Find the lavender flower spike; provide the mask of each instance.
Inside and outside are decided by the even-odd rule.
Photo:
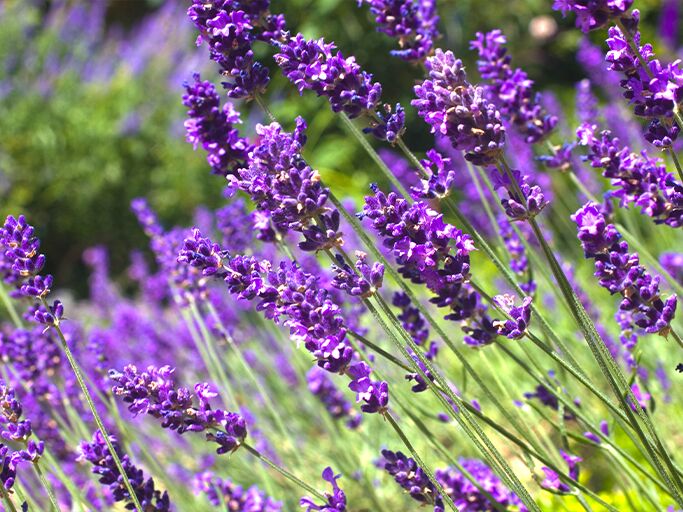
[[[205,494],[209,502],[215,507],[220,507],[225,510],[232,512],[280,512],[283,505],[266,495],[255,486],[252,486],[245,490],[240,486],[226,479],[223,479],[207,471],[198,475],[195,479],[195,485],[196,491]]]
[[[233,107],[231,103],[226,103],[221,107],[219,96],[211,82],[201,80],[200,75],[196,73],[192,84],[185,84],[186,93],[183,97],[183,103],[188,109],[188,118],[184,123],[187,135],[187,140],[196,148],[199,144],[207,153],[207,160],[211,167],[214,174],[226,176],[235,173],[237,168],[241,167],[246,161],[250,146],[247,140],[241,137],[234,125],[241,123],[239,114]]]
[[[498,295],[493,298],[494,303],[510,316],[510,319],[500,320],[496,320],[492,323],[497,329],[499,334],[511,339],[521,339],[525,334],[530,322],[531,314],[531,306],[532,298],[528,296],[523,299],[521,306],[514,306],[515,297],[511,295],[506,294],[502,295]]]
[[[588,32],[604,26],[613,19],[618,18],[626,13],[633,3],[633,0],[554,0],[553,9],[561,12],[565,17],[569,12],[573,12],[577,15],[576,24],[583,32]]]
[[[393,452],[389,450],[382,450],[382,454],[383,460],[380,461],[380,466],[391,475],[400,486],[407,491],[412,498],[422,505],[427,504],[434,507],[434,512],[442,512],[445,510],[443,500],[441,496],[427,476],[417,464],[415,460],[405,455],[401,452]]]
[[[465,152],[465,158],[477,165],[489,165],[495,162],[501,154],[505,143],[505,133],[500,114],[495,106],[485,98],[484,90],[469,83],[462,61],[455,58],[452,52],[437,49],[434,56],[428,58],[425,63],[430,77],[414,89],[417,97],[411,104],[418,110],[418,114],[431,126],[433,133],[439,133],[448,137],[454,148]]]
[[[332,493],[324,492],[327,499],[327,503],[321,505],[317,504],[309,497],[303,497],[300,501],[300,505],[306,508],[306,512],[320,511],[323,512],[346,512],[346,495],[337,482],[341,475],[335,475],[331,467],[326,467],[322,474],[323,481],[324,480],[332,485]]]
[[[657,333],[666,336],[675,313],[677,302],[676,295],[672,295],[665,300],[661,298],[659,290],[659,276],[653,276],[641,265],[637,253],[628,253],[628,244],[620,240],[621,236],[613,224],[608,224],[604,214],[599,205],[589,202],[576,212],[572,217],[578,228],[578,237],[581,242],[586,256],[595,260],[595,275],[599,280],[600,285],[607,289],[613,294],[618,293],[624,296],[618,309],[629,314],[629,322],[648,333]]]
[[[557,117],[546,112],[540,102],[539,94],[533,91],[533,82],[521,68],[511,69],[511,56],[507,54],[506,37],[500,30],[494,30],[485,34],[478,32],[475,40],[471,41],[470,47],[477,50],[479,54],[478,67],[482,78],[488,80],[490,84],[485,87],[492,101],[499,107],[501,115],[521,133],[527,143],[536,143],[541,141],[551,133],[558,121]]]
[[[220,445],[216,452],[222,454],[236,451],[248,435],[244,418],[239,414],[211,408],[208,400],[218,396],[207,383],[196,384],[193,392],[184,387],[176,388],[173,374],[175,370],[168,366],[158,368],[151,366],[141,373],[134,365],[127,365],[122,372],[111,370],[109,374],[110,379],[115,382],[111,392],[123,400],[134,415],[148,414],[161,420],[161,426],[180,433],[209,431],[205,438]]]
[[[317,95],[328,98],[333,111],[346,113],[351,119],[367,112],[374,112],[378,106],[381,94],[381,84],[372,81],[372,75],[362,70],[353,57],[345,58],[339,51],[335,52],[335,44],[326,42],[322,39],[307,41],[301,33],[294,37],[289,38],[279,46],[280,51],[274,57],[284,74],[297,88],[300,94],[307,89],[313,90]]]
[[[377,30],[398,40],[400,49],[390,51],[391,54],[409,62],[418,62],[424,60],[431,52],[435,39],[440,35],[437,28],[439,19],[436,13],[436,0],[358,0],[359,5],[366,3],[370,6],[370,11],[375,17],[375,21],[378,26]]]
[[[80,447],[80,460],[86,461],[93,465],[92,472],[99,476],[99,482],[108,487],[115,501],[126,503],[126,508],[135,508],[112,455],[109,450],[102,433],[98,431],[94,434],[91,442],[83,442]],[[145,479],[144,473],[133,464],[127,454],[123,454],[117,441],[114,437],[110,436],[111,441],[118,456],[121,461],[123,468],[144,511],[170,512],[171,508],[169,497],[166,491],[162,493],[155,488],[155,484],[152,478]]]

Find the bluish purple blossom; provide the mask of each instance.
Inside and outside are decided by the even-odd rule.
[[[588,32],[603,27],[613,19],[622,17],[633,4],[633,0],[554,0],[553,9],[561,11],[564,17],[570,12],[573,12],[576,16],[576,26],[580,28],[583,32]]]
[[[507,54],[506,37],[499,29],[486,33],[477,32],[475,40],[471,41],[470,47],[477,50],[479,54],[478,66],[482,78],[489,81],[485,88],[490,98],[498,107],[503,118],[518,130],[527,143],[536,143],[542,141],[552,132],[558,121],[557,117],[546,112],[540,102],[540,95],[532,90],[534,83],[523,70],[511,68],[511,56]]]
[[[281,512],[282,504],[269,497],[255,486],[251,486],[246,490],[228,479],[221,478],[210,472],[206,471],[196,476],[194,486],[197,492],[204,494],[213,507],[219,507],[231,512]]]
[[[520,512],[526,512],[527,508],[522,503],[518,496],[508,489],[486,464],[476,459],[460,459],[460,463],[477,485],[472,482],[460,471],[454,468],[435,469],[435,477],[460,512],[490,512],[500,509],[482,492],[481,488],[488,493],[499,506],[506,510],[516,510]]]
[[[333,266],[335,276],[331,283],[334,287],[344,291],[352,296],[359,296],[364,298],[368,298],[376,293],[382,285],[384,274],[384,265],[375,261],[371,267],[367,262],[367,254],[360,251],[356,251],[356,257],[355,270],[346,262],[341,254],[336,254],[336,259],[337,263]]]
[[[590,149],[586,157],[594,168],[601,168],[605,177],[610,179],[613,190],[609,192],[609,196],[618,198],[622,207],[633,205],[639,207],[642,213],[653,218],[656,223],[676,228],[683,226],[683,187],[666,168],[661,160],[651,158],[644,150],[639,154],[632,152],[608,131],[602,131],[598,136],[588,127],[584,126],[581,130],[580,143]]]
[[[312,367],[307,374],[308,389],[323,403],[326,409],[331,416],[336,419],[347,419],[346,424],[350,429],[354,429],[358,427],[362,420],[362,416],[358,414],[353,414],[352,406],[346,399],[343,394],[335,385],[324,370],[318,367]]]
[[[115,501],[125,503],[125,508],[133,510],[134,506],[131,497],[113,457],[101,432],[97,431],[94,435],[91,442],[83,442],[80,446],[80,460],[89,462],[92,466],[92,472],[97,475],[101,484],[108,487]],[[127,454],[123,454],[115,437],[110,436],[110,440],[128,478],[138,500],[145,511],[167,512],[171,510],[170,500],[166,491],[162,492],[156,488],[153,478],[145,478],[143,471],[135,466]]]
[[[161,421],[161,426],[181,433],[206,431],[206,439],[219,445],[217,453],[221,454],[236,451],[245,439],[247,435],[246,423],[243,417],[236,413],[211,408],[209,400],[218,396],[207,383],[197,383],[193,391],[183,387],[176,387],[174,376],[175,369],[168,366],[159,367],[149,366],[146,370],[140,371],[133,365],[128,365],[120,372],[111,369],[108,377],[114,382],[112,393],[123,401],[134,415],[147,414]]]
[[[434,40],[440,36],[437,26],[439,20],[436,9],[436,0],[358,0],[359,5],[366,3],[370,6],[370,11],[375,17],[375,21],[378,26],[377,30],[397,40],[400,48],[389,52],[393,55],[410,62],[422,61],[430,54],[434,45]]]
[[[677,306],[676,294],[664,299],[660,296],[659,287],[660,278],[652,275],[641,265],[637,253],[628,253],[628,243],[620,240],[621,236],[613,224],[608,224],[600,207],[594,203],[587,203],[572,216],[578,228],[578,237],[582,244],[586,258],[595,259],[595,275],[601,285],[613,294],[620,293],[623,298],[618,309],[630,313],[633,324],[648,333],[667,334]]]
[[[523,299],[521,306],[515,306],[515,297],[507,294],[498,295],[493,298],[494,303],[503,311],[511,317],[503,320],[496,320],[492,323],[496,327],[498,334],[511,339],[520,339],[525,335],[531,319],[531,308],[532,298],[528,296]]]
[[[316,504],[312,498],[306,497],[301,498],[300,503],[302,507],[306,508],[306,512],[312,512],[316,511],[323,512],[346,512],[346,495],[337,482],[341,475],[335,475],[331,467],[326,467],[322,474],[323,480],[331,484],[332,488],[332,493],[325,492],[325,496],[328,500],[323,504]]]
[[[434,507],[434,512],[444,512],[445,508],[443,503],[443,499],[437,490],[434,484],[417,464],[414,459],[405,455],[401,451],[395,452],[386,449],[381,451],[383,459],[379,464],[385,471],[395,479],[396,483],[408,492],[411,497],[422,505],[429,505]]]
[[[238,129],[234,126],[241,123],[239,113],[233,108],[232,104],[227,102],[221,106],[221,102],[213,84],[208,81],[202,81],[199,74],[193,74],[194,83],[185,83],[186,94],[183,95],[183,103],[188,109],[188,118],[184,124],[187,135],[187,139],[195,149],[200,145],[207,152],[207,160],[214,174],[225,176],[234,174],[239,167],[243,166],[251,147],[248,141],[240,136]]]
[[[362,70],[353,57],[346,58],[338,51],[333,43],[326,43],[322,38],[317,40],[306,40],[301,33],[289,38],[279,45],[279,52],[274,57],[284,74],[297,88],[300,94],[307,89],[313,90],[317,95],[327,97],[333,111],[346,113],[351,119],[366,113],[371,113],[375,111],[379,103],[381,95],[381,84],[372,81],[372,75]]]
[[[505,131],[500,114],[495,105],[485,98],[484,90],[469,83],[463,64],[449,51],[445,52],[438,48],[433,56],[429,57],[425,62],[430,77],[415,87],[416,98],[411,104],[417,109],[418,113],[431,127],[431,131],[448,137],[453,147],[464,152],[466,159],[477,165],[489,165],[495,162],[500,156],[505,143]]]

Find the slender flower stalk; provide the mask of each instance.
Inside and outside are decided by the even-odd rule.
[[[39,252],[40,242],[34,235],[34,228],[27,223],[24,216],[17,218],[9,216],[0,232],[0,246],[4,247],[4,257],[16,277],[17,289],[21,295],[30,297],[38,303],[33,314],[35,321],[55,330],[58,336],[62,347],[97,426],[104,437],[116,465],[123,478],[123,482],[131,497],[133,504],[142,510],[131,484],[109,439],[109,435],[96,408],[79,366],[72,353],[60,325],[64,310],[60,301],[56,300],[52,305],[48,304],[46,298],[53,283],[53,277],[49,274],[44,276],[40,274],[45,263],[46,257]]]

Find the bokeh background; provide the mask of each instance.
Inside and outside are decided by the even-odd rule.
[[[166,224],[189,224],[199,205],[217,206],[222,200],[220,179],[209,174],[203,151],[195,152],[184,139],[182,85],[196,71],[206,71],[206,78],[219,81],[203,49],[195,47],[193,27],[185,18],[186,2],[141,0],[0,1],[0,215],[26,213],[39,231],[48,260],[48,271],[57,275],[58,286],[85,292],[87,275],[82,259],[84,249],[101,243],[109,249],[113,276],[124,274],[131,250],[148,245],[128,207],[132,198],[145,195]],[[438,46],[450,48],[474,70],[474,55],[468,48],[475,31],[501,27],[507,35],[516,66],[524,68],[543,90],[552,91],[571,113],[575,83],[586,75],[574,56],[582,35],[551,9],[552,0],[443,0],[439,2],[443,37]],[[385,101],[409,105],[412,84],[423,72],[387,55],[393,42],[375,31],[371,15],[352,0],[272,0],[272,12],[286,12],[290,29],[335,42],[345,55],[352,55],[383,84]],[[374,169],[365,152],[345,131],[323,100],[307,94],[303,98],[274,70],[269,102],[279,118],[288,121],[301,114],[310,122],[307,157],[336,191],[358,197],[366,191]],[[666,20],[660,0],[639,0],[645,40]],[[427,130],[408,106],[408,137],[411,147],[424,151],[434,143]],[[655,48],[666,61],[675,54],[679,44],[677,30]],[[245,131],[252,134],[254,124],[263,121],[261,111],[241,104]],[[262,45],[260,58],[273,68],[272,50]]]

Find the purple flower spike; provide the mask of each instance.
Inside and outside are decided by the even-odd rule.
[[[657,223],[676,228],[683,226],[683,187],[666,168],[660,160],[650,158],[645,151],[638,154],[631,152],[627,146],[621,145],[619,139],[613,138],[610,131],[602,131],[597,137],[592,127],[584,125],[577,134],[582,145],[587,146],[589,151],[585,158],[595,168],[603,168],[603,176],[611,180],[611,185],[616,189],[609,193],[609,196],[618,198],[622,207],[636,206],[640,208],[642,214],[649,216]]]
[[[291,37],[279,45],[279,51],[274,58],[286,77],[296,86],[300,93],[307,89],[313,90],[317,95],[327,97],[333,111],[346,113],[351,119],[367,112],[373,113],[379,104],[381,93],[381,84],[372,81],[372,75],[362,70],[353,57],[346,58],[339,52],[335,52],[335,44],[325,43],[323,39],[307,41],[301,33],[295,36]]]
[[[195,492],[203,493],[214,507],[221,507],[232,512],[281,512],[282,508],[282,504],[274,500],[258,489],[256,486],[252,486],[245,490],[240,486],[227,479],[223,479],[207,471],[196,476],[194,483]]]
[[[630,18],[622,18],[622,23],[630,33],[638,49],[639,55],[633,53],[627,37],[619,27],[611,27],[608,32],[609,36],[607,42],[609,49],[605,60],[610,63],[610,70],[623,73],[626,77],[620,82],[624,96],[634,107],[634,113],[649,120],[648,128],[644,137],[657,148],[669,148],[678,136],[681,127],[674,121],[674,114],[683,98],[683,69],[681,69],[679,60],[665,65],[655,58],[651,44],[640,45],[641,36],[638,27],[640,16],[638,11],[634,10]]]
[[[366,197],[363,214],[373,221],[373,227],[382,239],[385,246],[391,249],[399,265],[398,270],[405,277],[417,284],[424,284],[434,294],[430,301],[443,308],[448,308],[447,319],[461,322],[462,328],[467,334],[465,342],[476,347],[487,344],[496,337],[497,333],[486,313],[486,309],[479,296],[469,285],[470,260],[469,255],[475,248],[470,237],[451,225],[445,223],[442,216],[420,201],[411,204],[394,193],[386,195],[373,185],[374,195]]]
[[[370,11],[375,17],[378,31],[398,40],[400,50],[391,50],[390,54],[409,62],[422,61],[430,54],[435,40],[440,36],[437,26],[439,19],[436,13],[436,0],[358,0],[359,5],[366,3],[370,6]]]
[[[501,156],[505,141],[505,133],[500,114],[494,105],[487,100],[482,87],[476,87],[469,83],[462,62],[454,57],[453,52],[437,49],[434,56],[428,58],[425,63],[430,77],[414,89],[417,97],[411,104],[418,110],[418,114],[430,125],[433,133],[439,133],[448,137],[453,147],[464,152],[466,159],[477,165],[491,165]]]
[[[429,199],[437,198],[442,199],[449,196],[455,184],[456,174],[451,159],[445,157],[435,150],[432,149],[427,152],[427,158],[421,161],[422,166],[428,171],[430,177],[422,180],[421,187],[412,187],[411,191],[414,198]]]
[[[233,0],[208,1],[204,0],[194,0],[188,11],[188,15],[200,33],[196,43],[206,42],[209,48],[211,59],[218,63],[222,69],[224,75],[232,80],[223,84],[230,97],[250,99],[264,91],[269,81],[268,71],[262,64],[255,62],[252,45],[255,40],[268,41],[282,37],[285,19],[281,16],[272,16],[268,11],[269,2],[237,2]]]
[[[362,416],[353,413],[351,404],[346,400],[342,392],[339,390],[328,376],[326,372],[318,367],[313,367],[307,374],[308,387],[312,394],[316,396],[324,405],[329,414],[336,419],[347,419],[347,425],[350,429],[354,429],[358,427],[362,420]]]
[[[409,493],[411,497],[419,503],[434,506],[434,510],[445,511],[443,499],[427,476],[417,464],[415,460],[405,455],[400,451],[394,452],[385,449],[381,451],[383,459],[379,462],[380,466],[392,476],[399,485]]]
[[[659,276],[652,276],[639,262],[638,253],[628,253],[628,244],[620,240],[621,236],[613,224],[608,225],[601,207],[594,203],[587,203],[572,216],[578,228],[578,237],[582,244],[586,257],[595,260],[595,274],[601,286],[609,290],[611,294],[619,293],[623,298],[619,307],[619,324],[627,339],[636,338],[635,328],[648,333],[657,333],[664,336],[668,334],[677,304],[677,295],[671,295],[665,300],[661,298],[659,290]],[[627,348],[632,350],[636,341],[628,342]]]
[[[527,176],[523,175],[517,170],[512,170],[513,176],[518,185],[523,197],[520,197],[519,193],[507,174],[496,169],[494,167],[491,172],[494,184],[497,189],[505,189],[509,197],[501,198],[501,203],[505,210],[506,215],[512,220],[521,220],[534,218],[549,204],[539,186],[529,184]]]
[[[371,266],[366,262],[368,255],[360,251],[356,251],[356,262],[354,271],[346,262],[341,254],[336,255],[337,264],[333,266],[335,276],[331,283],[334,287],[342,290],[352,296],[359,296],[363,298],[367,298],[375,294],[382,285],[384,274],[384,265],[380,263],[376,262]]]
[[[21,295],[42,299],[49,293],[53,283],[52,275],[39,275],[44,266],[46,258],[43,254],[39,253],[40,245],[39,239],[34,236],[34,228],[26,222],[25,216],[21,215],[17,218],[9,215],[0,230],[0,249],[2,256],[3,279],[9,284],[13,284],[18,288]]]
[[[405,109],[398,103],[392,111],[391,105],[385,104],[382,109],[376,113],[378,118],[370,121],[371,126],[362,130],[366,133],[371,133],[380,140],[385,140],[393,144],[405,132]]]
[[[510,315],[511,319],[501,320],[494,320],[493,325],[498,329],[498,334],[506,337],[510,339],[521,339],[525,334],[530,322],[532,298],[528,296],[523,299],[521,306],[515,306],[515,297],[511,295],[506,294],[502,295],[498,295],[493,298],[494,303],[505,312]]]
[[[188,109],[188,118],[184,123],[187,135],[187,140],[196,149],[199,144],[207,153],[207,160],[214,174],[226,176],[235,173],[237,169],[243,165],[251,148],[247,140],[241,137],[234,125],[241,123],[239,114],[230,103],[226,103],[221,107],[220,99],[213,84],[208,81],[202,81],[199,74],[194,74],[194,82],[191,84],[185,83],[186,94],[183,95],[183,103]]]
[[[581,29],[584,33],[600,28],[608,24],[611,20],[619,18],[627,12],[633,3],[633,0],[554,0],[553,9],[561,12],[564,17],[570,12],[576,13],[576,26]]]
[[[499,29],[486,33],[476,33],[476,40],[470,42],[470,47],[477,50],[479,54],[478,66],[482,78],[490,81],[486,88],[487,92],[492,101],[497,105],[503,118],[517,129],[524,138],[527,143],[536,143],[541,141],[551,133],[558,121],[557,117],[546,112],[541,104],[539,95],[533,91],[534,82],[520,68],[512,69],[510,64],[511,56],[507,54],[506,37]]]
[[[362,411],[368,413],[378,413],[383,414],[387,409],[389,400],[388,387],[387,382],[381,381],[373,381],[370,379],[371,369],[365,362],[361,362],[353,364],[349,368],[348,373],[352,380],[348,388],[357,393],[357,402],[365,402],[361,406]]]
[[[339,486],[337,481],[342,475],[335,475],[331,467],[326,467],[322,474],[322,478],[332,486],[332,493],[325,492],[325,497],[327,498],[327,502],[321,505],[317,504],[309,497],[303,497],[300,501],[300,505],[306,508],[306,512],[320,511],[321,512],[346,512],[346,497],[344,492]]]
[[[475,459],[460,459],[460,464],[476,482],[479,487],[475,486],[462,472],[454,468],[439,469],[435,470],[435,478],[449,495],[460,512],[487,512],[497,510],[501,507],[505,510],[516,510],[520,512],[527,512],[527,508],[523,504],[517,495],[504,486],[501,481],[485,463]],[[500,507],[496,506],[480,489],[486,491]]]
[[[248,435],[244,418],[238,414],[211,408],[208,399],[217,396],[206,383],[196,385],[193,392],[187,388],[176,388],[173,376],[175,369],[168,366],[158,368],[151,366],[141,372],[133,365],[127,365],[122,372],[111,370],[108,377],[115,383],[111,392],[128,404],[128,408],[134,415],[147,414],[161,420],[161,426],[180,433],[209,431],[206,435],[207,440],[215,442],[219,445],[217,453],[221,454],[236,451]]]
[[[319,173],[308,165],[301,154],[306,139],[305,132],[307,123],[299,116],[294,132],[290,133],[284,131],[278,123],[257,126],[258,142],[249,156],[248,166],[238,170],[238,176],[231,177],[230,188],[242,190],[248,194],[257,206],[258,210],[265,213],[277,231],[284,234],[291,230],[302,233],[304,239],[298,246],[305,251],[318,251],[338,247],[342,242],[339,229],[340,215],[337,209],[328,207],[329,189],[323,185]]]
[[[80,455],[79,460],[88,461],[92,466],[92,472],[99,476],[99,481],[102,485],[107,486],[114,500],[118,502],[125,502],[125,506],[130,509],[134,508],[130,494],[127,488],[123,483],[123,478],[101,432],[97,431],[94,435],[91,442],[83,442],[80,447]],[[110,440],[137,497],[144,510],[168,512],[172,509],[167,492],[162,493],[155,488],[155,484],[152,478],[145,479],[144,473],[132,463],[127,454],[123,454],[116,438],[110,435]]]

